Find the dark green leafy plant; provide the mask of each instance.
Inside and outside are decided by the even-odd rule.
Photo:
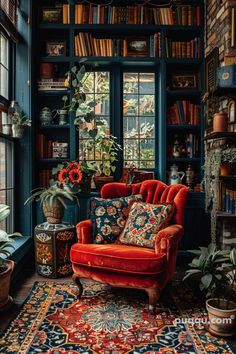
[[[7,234],[7,232],[3,230],[0,230],[0,273],[6,270],[7,266],[6,265],[6,258],[11,255],[10,249],[14,249],[14,247],[11,243],[14,241],[13,237],[17,237],[22,236],[20,233],[16,232],[12,234]],[[2,204],[0,204],[0,222],[1,222],[7,218],[10,213],[10,207],[6,205]]]
[[[230,297],[236,284],[236,250],[235,248],[230,251],[222,250],[217,250],[216,244],[211,244],[207,247],[200,247],[200,250],[192,250],[188,251],[198,256],[192,259],[192,261],[189,265],[190,269],[187,270],[183,279],[184,280],[190,277],[197,275],[199,276],[199,287],[201,291],[207,291],[206,296],[207,298],[220,297],[226,298],[228,301]]]

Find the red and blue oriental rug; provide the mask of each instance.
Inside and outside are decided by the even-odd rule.
[[[76,287],[72,283],[66,284],[58,284],[51,282],[36,282],[29,296],[23,305],[19,314],[11,323],[0,339],[0,353],[9,354],[21,353],[76,354],[76,353],[121,354],[157,353],[161,354],[192,353],[236,353],[235,349],[228,341],[211,336],[204,328],[204,310],[197,299],[193,296],[192,292],[181,283],[176,283],[164,292],[154,314],[150,314],[147,309],[147,297],[142,291],[117,289],[91,282],[86,281],[85,292],[81,299],[76,298]]]

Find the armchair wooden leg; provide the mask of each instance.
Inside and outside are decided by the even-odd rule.
[[[146,293],[147,292],[149,299],[149,310],[150,312],[154,312],[155,306],[160,296],[160,290],[158,289],[145,289]]]
[[[72,277],[72,279],[77,286],[78,288],[77,298],[78,297],[79,299],[82,295],[83,291],[83,287],[78,276],[75,274],[73,274]]]

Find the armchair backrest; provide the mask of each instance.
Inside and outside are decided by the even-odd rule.
[[[183,225],[184,210],[187,200],[189,190],[185,185],[179,184],[168,186],[164,183],[160,181],[156,180],[147,180],[138,184],[128,185],[121,183],[115,182],[104,185],[101,190],[101,196],[106,199],[111,198],[124,197],[133,194],[141,194],[145,202],[155,204],[161,202],[174,202],[176,206],[175,212],[173,216],[172,222],[178,224]]]

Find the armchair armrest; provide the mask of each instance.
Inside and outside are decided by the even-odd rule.
[[[90,220],[86,220],[79,222],[76,226],[76,230],[77,234],[78,242],[84,244],[88,244],[93,243],[92,236],[92,221]]]
[[[181,239],[183,235],[184,230],[182,225],[174,224],[176,225],[171,225],[165,228],[158,232],[157,238],[156,240],[155,249],[156,253],[165,253],[166,255],[168,266],[168,280],[170,280],[174,274],[176,262],[178,248],[179,242]]]

